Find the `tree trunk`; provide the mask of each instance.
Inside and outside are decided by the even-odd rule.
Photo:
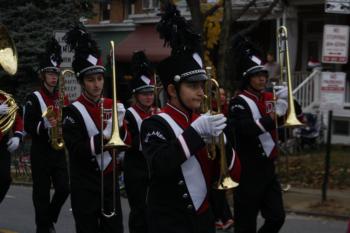
[[[187,5],[189,8],[190,9],[193,29],[195,32],[201,35],[203,34],[203,17],[200,6],[200,0],[186,0],[187,4]],[[203,58],[203,42],[200,47],[200,51],[198,51],[201,57]]]
[[[229,56],[229,52],[231,45],[230,41],[231,35],[232,29],[231,31],[232,26],[231,21],[232,23],[232,0],[224,0],[224,12],[222,26],[219,43],[218,56],[217,74],[218,80],[221,86],[230,87],[231,82],[230,81],[232,73],[232,66],[229,61],[231,60]]]

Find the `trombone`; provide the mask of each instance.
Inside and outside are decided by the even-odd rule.
[[[116,160],[116,151],[124,151],[129,147],[123,141],[120,137],[119,129],[118,124],[117,101],[116,73],[115,62],[115,56],[114,41],[110,42],[111,47],[111,51],[112,81],[113,103],[112,108],[112,134],[110,139],[107,144],[103,145],[104,140],[102,130],[103,132],[104,118],[104,100],[105,99],[101,98],[100,105],[101,131],[101,169],[100,167],[101,173],[101,214],[107,218],[110,218],[116,215],[116,168],[115,164]],[[112,210],[108,214],[105,210],[104,195],[104,175],[103,171],[104,161],[103,151],[106,150],[111,150],[112,156],[113,175],[113,179],[112,192],[113,190]]]
[[[281,76],[280,79],[281,81],[286,80],[288,95],[288,108],[283,127],[287,128],[300,127],[304,125],[298,120],[296,115],[292,87],[292,80],[290,66],[290,61],[288,43],[288,34],[286,26],[280,26],[277,31],[277,42],[279,50],[280,72]],[[279,140],[277,116],[276,115],[275,119],[277,143],[276,142],[277,148],[277,152],[279,155],[280,151]],[[272,83],[273,87],[273,98],[275,105],[277,100],[275,88],[276,88],[275,83]],[[287,173],[287,178],[289,173],[288,158],[288,153],[286,153]],[[287,191],[291,188],[290,184],[288,184],[282,188],[283,191]],[[283,77],[286,76],[286,78]]]
[[[222,113],[221,106],[221,102],[219,89],[220,87],[216,79],[211,78],[211,74],[212,68],[210,67],[206,67],[207,74],[209,79],[207,81],[205,87],[205,101],[202,106],[202,112],[208,112],[208,111],[212,114],[218,114]],[[220,190],[226,190],[234,188],[239,184],[232,180],[232,179],[229,175],[227,162],[226,157],[226,152],[224,138],[224,133],[219,134],[219,141],[220,163],[220,173],[219,178],[217,182],[213,187]],[[216,152],[217,154],[215,140],[213,137],[213,143],[208,145],[208,158],[212,160],[216,159]],[[217,112],[213,112],[212,96],[212,92],[214,89],[215,98],[217,105]]]

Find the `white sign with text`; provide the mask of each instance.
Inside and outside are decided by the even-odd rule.
[[[59,44],[60,44],[62,52],[62,58],[63,60],[60,66],[62,68],[69,68],[73,65],[72,64],[74,53],[69,51],[69,47],[63,39],[63,38],[66,33],[66,31],[55,31],[54,34],[55,37]]]
[[[72,102],[78,98],[80,96],[81,92],[81,87],[76,78],[75,75],[74,75],[70,73],[66,73],[65,76],[64,80],[65,86],[65,95],[68,96],[69,101]]]
[[[348,62],[349,38],[349,26],[345,25],[324,25],[323,43],[322,52],[322,62],[324,63],[345,64]]]
[[[350,0],[326,0],[325,3],[325,12],[328,13],[345,14],[350,14]]]
[[[342,72],[322,72],[321,81],[320,91],[321,95],[321,108],[329,110],[342,108],[344,104],[345,94],[346,77],[346,73]]]

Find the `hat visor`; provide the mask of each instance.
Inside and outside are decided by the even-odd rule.
[[[142,93],[153,92],[154,91],[154,87],[148,86],[150,87],[147,87],[140,89],[134,92],[137,93]]]
[[[193,82],[204,81],[208,80],[208,76],[205,74],[196,74],[198,75],[194,75],[189,77],[184,78],[183,81],[188,82]]]

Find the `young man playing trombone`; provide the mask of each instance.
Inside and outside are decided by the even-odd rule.
[[[144,120],[141,127],[141,138],[142,150],[150,168],[150,184],[147,199],[148,222],[149,232],[156,233],[172,232],[187,233],[204,233],[215,232],[214,219],[208,199],[208,195],[213,184],[211,179],[215,172],[218,172],[218,160],[209,160],[205,140],[215,143],[216,140],[211,141],[212,137],[217,138],[222,132],[226,125],[226,118],[221,114],[216,115],[206,114],[199,116],[196,112],[200,108],[204,95],[204,84],[208,78],[204,69],[202,61],[194,45],[199,45],[199,36],[193,33],[188,23],[180,14],[174,5],[167,5],[158,28],[165,41],[172,46],[172,55],[161,62],[158,66],[158,74],[170,100],[160,113]],[[223,159],[228,163],[228,173],[237,180],[239,175],[237,159],[231,146],[228,142],[223,148],[226,152]]]
[[[74,60],[72,66],[79,82],[82,88],[82,94],[77,100],[67,107],[64,116],[64,139],[69,152],[70,164],[71,192],[71,203],[76,226],[76,233],[123,233],[122,216],[119,188],[113,178],[114,174],[112,152],[103,148],[111,138],[112,134],[112,123],[122,128],[125,109],[123,105],[118,103],[118,119],[112,112],[112,105],[114,100],[107,98],[103,98],[103,89],[105,68],[101,65],[100,54],[98,50],[96,42],[91,39],[90,36],[82,26],[77,26],[68,32],[65,37],[66,41],[75,52]],[[121,128],[120,137],[125,139],[127,135],[125,130]],[[103,191],[104,195],[100,195]]]
[[[257,216],[260,211],[265,221],[263,225],[258,231],[260,233],[277,233],[283,225],[285,217],[285,212],[283,206],[281,187],[276,175],[275,170],[274,160],[276,156],[276,118],[285,115],[288,107],[287,101],[278,95],[276,103],[274,103],[273,93],[265,92],[268,76],[267,70],[261,65],[261,61],[257,56],[257,52],[250,43],[243,38],[238,38],[234,45],[241,62],[237,66],[241,68],[242,77],[240,90],[237,96],[230,101],[229,108],[229,119],[228,128],[233,131],[234,136],[232,142],[237,150],[242,166],[242,170],[240,184],[234,194],[234,205],[235,233],[252,233],[256,232]],[[279,95],[284,96],[283,91]]]
[[[35,209],[35,220],[37,228],[37,233],[51,233],[55,232],[53,224],[57,221],[60,210],[69,194],[69,183],[66,159],[64,148],[57,150],[52,147],[52,139],[58,135],[53,135],[51,129],[58,126],[57,117],[53,116],[43,116],[43,113],[51,106],[56,114],[62,106],[59,106],[59,94],[57,89],[58,79],[60,72],[59,66],[62,60],[61,55],[61,47],[53,37],[47,44],[46,53],[41,57],[39,75],[42,83],[41,89],[30,94],[27,98],[25,109],[24,123],[25,131],[32,136],[31,157],[31,163],[33,183],[33,201]],[[54,195],[50,199],[50,191],[52,183],[55,190]],[[68,99],[64,99],[65,104],[68,104]]]

